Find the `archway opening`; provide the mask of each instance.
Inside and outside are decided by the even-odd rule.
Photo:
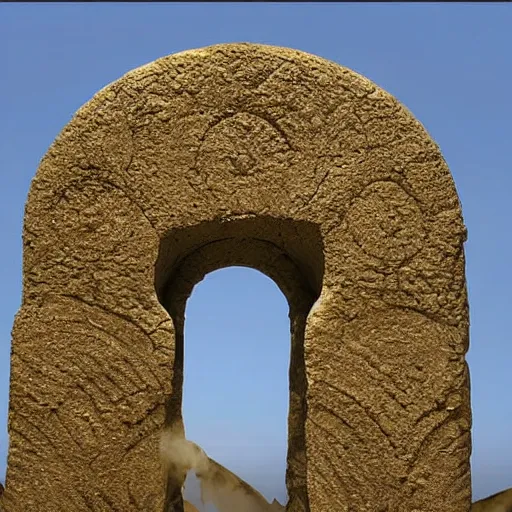
[[[308,512],[309,502],[306,488],[307,468],[305,430],[307,410],[307,386],[304,353],[304,335],[307,316],[313,304],[319,297],[323,280],[324,262],[322,240],[318,226],[307,222],[263,216],[230,214],[229,216],[188,227],[170,230],[161,243],[155,270],[155,288],[160,302],[170,315],[174,326],[173,340],[170,348],[172,356],[171,392],[166,401],[165,423],[183,431],[182,398],[184,376],[185,328],[185,308],[194,288],[208,273],[234,266],[257,269],[274,281],[286,298],[289,309],[289,337],[291,344],[289,354],[288,431],[286,465],[286,487],[290,509]],[[180,510],[182,477],[169,477],[166,486],[166,507],[173,506]],[[266,378],[260,371],[260,380]]]
[[[187,303],[185,324],[183,397],[182,412],[187,437],[200,445],[213,458],[250,484],[271,501],[275,498],[286,504],[287,496],[285,479],[288,438],[290,339],[289,307],[286,299],[273,280],[257,270],[241,267],[229,267],[209,273],[195,288]],[[189,476],[186,485],[185,498],[196,505],[200,504],[197,481]]]

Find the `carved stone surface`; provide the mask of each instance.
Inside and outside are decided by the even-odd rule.
[[[287,510],[295,512],[345,511],[466,512],[470,506],[470,408],[467,364],[468,324],[463,245],[466,234],[452,178],[439,150],[418,121],[390,95],[352,71],[312,55],[288,49],[251,44],[225,44],[168,56],[131,72],[104,89],[78,111],[47,152],[32,183],[26,209],[24,232],[23,302],[13,328],[9,422],[10,445],[4,506],[8,512],[163,511],[164,487],[171,510],[181,510],[180,482],[164,482],[157,454],[158,434],[164,422],[181,422],[184,309],[193,287],[207,272],[233,264],[255,267],[273,278],[289,300],[291,325],[290,405],[287,486],[290,499]]]

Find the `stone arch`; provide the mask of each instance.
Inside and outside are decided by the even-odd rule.
[[[5,499],[10,511],[162,510],[164,484],[157,458],[157,435],[165,421],[180,414],[180,316],[193,285],[209,270],[238,263],[256,267],[274,279],[289,299],[292,324],[290,431],[287,481],[291,511],[368,510],[466,511],[470,504],[470,428],[469,379],[465,355],[469,343],[463,245],[466,234],[452,178],[436,144],[403,105],[368,80],[336,64],[302,52],[256,44],[225,44],[168,56],[133,71],[107,87],[81,108],[48,150],[33,181],[25,211],[23,300],[13,328],[9,422],[10,444]]]

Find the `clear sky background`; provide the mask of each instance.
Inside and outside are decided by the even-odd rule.
[[[8,377],[12,318],[20,306],[23,210],[30,182],[46,150],[77,109],[99,90],[128,71],[167,54],[218,43],[248,41],[296,48],[335,61],[368,77],[407,106],[439,144],[455,179],[469,233],[466,249],[471,319],[471,348],[468,356],[471,372],[474,422],[472,468],[475,499],[512,485],[512,458],[511,333],[512,280],[510,271],[512,202],[511,100],[512,6],[508,4],[122,4],[1,4],[0,9],[0,212],[2,235],[0,261],[0,479],[4,480],[7,451]],[[211,274],[195,288],[187,308],[184,414],[188,436],[201,444],[213,456],[253,484],[269,498],[284,499],[289,342],[288,307],[274,282],[253,269],[229,268]]]

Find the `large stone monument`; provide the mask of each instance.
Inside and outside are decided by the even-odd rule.
[[[174,512],[181,510],[180,482],[164,480],[158,457],[158,437],[164,423],[181,423],[185,302],[195,284],[208,272],[231,265],[255,267],[275,280],[289,301],[291,328],[289,443],[287,467],[288,511],[468,512],[470,505],[470,401],[467,363],[468,321],[463,245],[466,233],[453,180],[438,148],[418,121],[396,100],[367,79],[339,65],[299,51],[255,44],[226,44],[170,55],[129,73],[101,91],[78,111],[47,152],[33,181],[27,203],[23,237],[23,300],[13,328],[10,395],[8,471],[3,506],[8,512],[163,511],[164,493]]]

